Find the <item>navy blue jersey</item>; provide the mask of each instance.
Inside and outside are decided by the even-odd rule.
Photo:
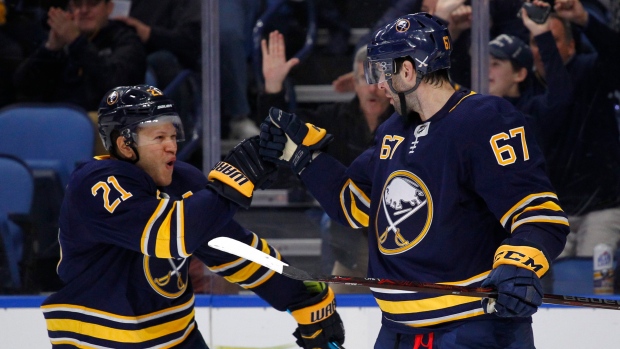
[[[567,219],[545,174],[543,157],[522,114],[504,99],[462,91],[454,94],[442,109],[425,122],[409,120],[395,114],[378,129],[373,147],[362,154],[347,169],[325,153],[320,155],[301,173],[302,180],[332,218],[354,228],[369,226],[369,277],[470,286],[479,286],[492,269],[495,255],[503,240],[510,237],[522,239],[542,248],[545,261],[555,258],[563,248],[568,230]],[[383,324],[401,332],[416,333],[454,325],[461,321],[493,317],[483,313],[480,298],[373,289],[373,293],[383,313]]]
[[[56,347],[66,345],[79,347],[116,348],[162,348],[191,346],[192,336],[199,336],[194,319],[194,294],[188,275],[189,257],[193,253],[217,273],[261,295],[279,310],[308,297],[304,283],[290,280],[256,264],[210,248],[205,244],[212,238],[224,235],[240,240],[279,258],[279,254],[264,241],[232,220],[236,207],[206,187],[207,179],[198,169],[176,161],[171,185],[159,189],[148,174],[133,164],[117,160],[102,159],[88,162],[78,167],[73,173],[64,198],[59,223],[59,240],[61,248],[61,260],[58,266],[58,273],[65,285],[61,290],[47,298],[42,306],[52,344]],[[280,289],[288,293],[273,291]]]

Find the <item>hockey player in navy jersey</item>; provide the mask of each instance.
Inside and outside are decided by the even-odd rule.
[[[299,325],[294,334],[300,348],[335,348],[344,342],[344,328],[335,307],[334,293],[324,284],[293,281],[258,265],[208,247],[206,242],[217,236],[230,236],[281,259],[281,255],[264,241],[231,219],[238,207],[249,207],[254,188],[264,186],[275,166],[259,158],[257,137],[243,141],[212,169],[207,179],[198,169],[176,160],[177,142],[183,140],[183,128],[173,102],[151,85],[115,87],[104,96],[99,109],[99,131],[105,147],[111,154],[82,164],[73,173],[62,205],[59,223],[59,239],[62,256],[57,270],[65,286],[44,301],[42,308],[53,348],[193,348],[207,348],[194,319],[194,293],[188,274],[189,259],[192,254],[218,274],[259,295],[277,310],[289,310]],[[317,319],[315,313],[324,314]]]
[[[371,289],[382,312],[382,326],[375,345],[375,349],[464,348],[535,348],[530,317],[541,303],[543,292],[540,279],[549,268],[550,262],[562,251],[568,231],[568,222],[544,170],[543,158],[523,115],[505,100],[468,91],[455,91],[449,80],[451,41],[447,28],[440,20],[425,12],[401,17],[373,33],[365,69],[366,80],[386,92],[397,112],[381,125],[376,133],[375,144],[361,155],[347,168],[322,151],[333,137],[324,129],[301,122],[295,115],[273,108],[261,128],[261,154],[272,161],[291,166],[331,218],[348,226],[369,228],[369,277],[466,286],[492,286],[498,290],[498,299]]]

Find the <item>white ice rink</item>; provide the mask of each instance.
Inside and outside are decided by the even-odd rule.
[[[255,296],[210,296],[204,295],[196,297],[196,317],[199,327],[211,349],[279,349],[296,348],[292,334],[296,326],[290,315],[266,307],[264,302]],[[592,348],[620,348],[620,310],[608,310],[585,308],[554,306],[543,306],[534,317],[535,342],[538,349]],[[38,307],[44,297],[19,297],[0,297],[0,349],[35,349],[51,347],[47,338],[44,319]],[[379,330],[380,312],[370,295],[337,295],[338,310],[345,324],[346,334],[345,348],[350,349],[370,349]]]

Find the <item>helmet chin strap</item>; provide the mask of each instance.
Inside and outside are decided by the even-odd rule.
[[[140,156],[136,146],[133,143],[128,146],[135,152],[136,158],[135,160],[127,159],[125,160],[133,164],[137,163],[140,159]]]
[[[406,117],[407,113],[407,109],[406,104],[405,95],[409,94],[415,91],[419,86],[422,80],[422,76],[423,75],[419,74],[417,76],[415,85],[411,88],[405,91],[397,91],[393,86],[392,79],[387,80],[388,85],[391,91],[399,96],[401,116]]]
[[[137,163],[139,161],[140,157],[136,147],[133,145],[129,145],[129,147],[133,150],[136,155],[136,159],[134,160],[121,156],[118,152],[115,146],[111,147],[110,152],[113,157],[119,160],[127,162],[133,164]]]

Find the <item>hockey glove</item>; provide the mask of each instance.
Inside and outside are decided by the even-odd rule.
[[[257,188],[265,189],[273,182],[277,169],[274,164],[263,160],[259,154],[259,137],[256,136],[242,141],[234,147],[222,161],[218,162],[208,175],[209,182],[208,186],[215,190],[218,194],[234,202],[240,206],[247,209],[250,206],[254,189]]]
[[[542,250],[536,247],[521,245],[501,245],[498,249],[495,256],[494,268],[481,286],[484,287],[495,286],[498,292],[498,299],[483,298],[482,303],[483,308],[486,313],[495,313],[501,317],[528,317],[535,313],[542,303],[543,291],[540,278],[549,268],[549,263]],[[507,239],[504,243],[517,242],[517,239]]]
[[[325,283],[313,282],[306,282],[309,291],[314,294],[311,298],[290,307],[289,311],[293,316],[299,325],[293,334],[297,339],[296,343],[301,347],[307,349],[333,349],[342,348],[345,338],[345,330],[341,319],[339,315],[336,311],[336,305],[334,293]]]
[[[261,147],[260,154],[268,160],[278,163],[285,163],[289,164],[295,173],[300,174],[312,159],[314,154],[328,145],[333,139],[332,134],[327,134],[325,129],[320,128],[308,123],[305,123],[294,114],[285,112],[279,109],[271,107],[269,115],[261,125],[260,145]]]

